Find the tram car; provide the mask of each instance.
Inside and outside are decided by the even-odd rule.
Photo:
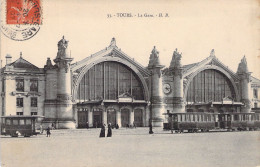
[[[37,115],[31,116],[24,116],[18,115],[16,116],[2,116],[1,119],[1,135],[9,135],[12,137],[18,137],[18,135],[20,135],[26,137],[30,137],[30,136],[39,134],[39,132],[36,132],[36,123],[38,118],[43,118],[43,116],[35,116]]]
[[[218,114],[208,113],[197,113],[193,112],[191,113],[168,113],[168,124],[169,130],[174,130],[177,132],[182,132],[186,131],[190,132],[207,131],[214,129],[218,126]]]
[[[242,130],[255,130],[260,129],[260,113],[217,113],[194,112],[190,113],[168,113],[163,115],[168,115],[168,123],[164,123],[164,129],[167,130],[171,130],[177,132],[182,132],[186,131],[191,132],[196,132],[200,131],[203,132],[211,130],[229,130],[229,131],[233,130],[233,131],[237,130],[241,131]]]
[[[222,113],[224,114],[219,114],[219,119],[220,127],[221,129],[236,130],[240,131],[245,130],[255,130],[260,129],[260,113]]]

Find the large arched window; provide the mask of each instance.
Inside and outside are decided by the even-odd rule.
[[[91,69],[89,69],[83,77],[79,85],[77,95],[77,99],[81,101],[98,100],[104,99],[109,100],[114,100],[118,99],[118,96],[124,93],[130,94],[136,100],[144,100],[144,94],[142,85],[139,79],[135,73],[131,69],[124,65],[116,62],[103,62],[93,66]]]
[[[234,99],[235,98],[235,94],[234,89],[229,79],[222,73],[216,70],[204,70],[196,75],[190,83],[188,89],[186,99],[187,103],[195,103],[206,102],[215,101],[220,102],[225,97],[230,97]]]

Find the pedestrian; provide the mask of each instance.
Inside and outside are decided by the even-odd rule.
[[[47,131],[47,136],[45,137],[50,137],[51,132],[50,134],[50,128],[48,126]]]
[[[97,122],[95,122],[95,128],[97,128]]]
[[[41,123],[40,128],[40,132],[42,135],[43,131],[43,128]]]
[[[52,125],[52,130],[56,129],[55,128],[55,124],[53,122],[52,124],[51,127]]]
[[[105,137],[105,123],[103,126],[103,123],[101,127],[100,136],[98,137]]]
[[[153,134],[154,133],[152,129],[152,124],[150,122],[149,129],[149,134]]]
[[[116,125],[116,129],[119,129],[119,125],[117,123]]]
[[[133,123],[133,127],[136,128],[136,125],[134,121]]]
[[[112,133],[111,124],[108,124],[108,130],[107,137],[112,137]]]
[[[87,121],[86,126],[87,130],[89,127],[89,123]]]

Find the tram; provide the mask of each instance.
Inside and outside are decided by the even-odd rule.
[[[196,112],[192,112],[190,113],[166,113],[163,115],[168,115],[168,124],[164,124],[164,129],[169,130],[171,130],[177,132],[182,132],[186,131],[191,132],[196,132],[200,131],[203,132],[211,130],[223,130],[234,131],[239,130],[237,131],[248,130],[256,130],[260,129],[260,113],[214,113]]]
[[[20,135],[26,137],[30,137],[30,136],[39,134],[39,132],[36,132],[36,123],[38,118],[45,118],[42,116],[37,116],[35,115],[31,116],[27,116],[18,115],[14,116],[4,116],[0,117],[1,119],[1,135],[9,135],[12,137],[18,137],[18,135]]]

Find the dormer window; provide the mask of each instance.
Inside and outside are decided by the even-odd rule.
[[[23,92],[24,90],[24,79],[16,79],[16,91],[20,91]]]

